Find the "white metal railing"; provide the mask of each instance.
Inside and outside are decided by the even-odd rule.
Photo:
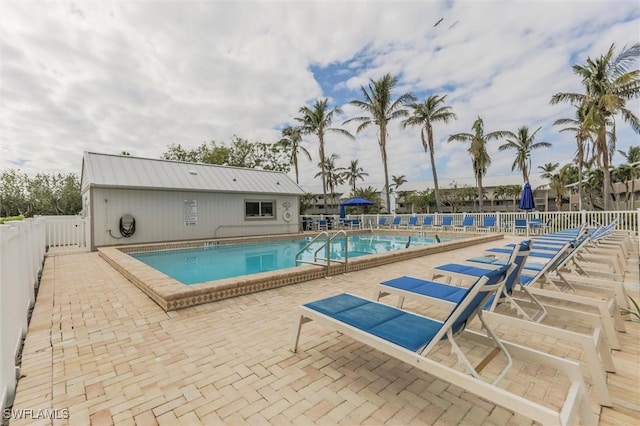
[[[29,310],[35,302],[35,291],[37,287],[45,253],[45,221],[41,219],[27,219],[20,221],[10,221],[0,226],[0,390],[1,398],[0,402],[2,411],[11,403],[15,392],[18,374],[18,356],[23,339],[27,331]]]
[[[453,220],[452,226],[461,226],[465,216],[473,216],[475,226],[482,225],[484,216],[496,216],[496,229],[501,232],[513,233],[517,231],[514,225],[516,219],[526,219],[528,223],[535,219],[546,225],[545,232],[555,232],[563,229],[585,225],[590,226],[598,224],[607,224],[614,220],[618,222],[617,229],[626,231],[636,236],[640,236],[640,209],[624,211],[582,211],[560,212],[528,212],[524,211],[510,212],[468,213],[437,213],[399,214],[395,215],[389,214],[382,215],[376,214],[347,215],[348,218],[359,218],[365,229],[376,228],[381,217],[387,217],[387,224],[391,224],[394,217],[401,216],[401,224],[406,224],[411,216],[418,216],[418,229],[425,216],[433,216],[433,224],[440,224],[443,216],[451,216]],[[299,223],[305,223],[314,222],[319,219],[332,219],[333,224],[339,221],[338,215],[302,215]],[[312,225],[312,230],[316,228]]]
[[[90,250],[91,246],[90,235],[90,228],[89,219],[78,216],[39,216],[38,218],[45,220],[46,226],[46,247],[76,247],[79,249]]]

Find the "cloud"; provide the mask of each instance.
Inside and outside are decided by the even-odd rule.
[[[570,105],[548,105],[553,93],[582,89],[570,65],[604,53],[613,42],[619,47],[636,42],[640,15],[635,1],[594,2],[489,1],[479,2],[351,1],[335,2],[319,1],[149,2],[4,3],[0,19],[1,93],[0,139],[2,144],[0,169],[18,167],[27,172],[69,171],[79,173],[83,151],[115,153],[127,151],[134,155],[158,158],[171,142],[192,148],[206,141],[228,142],[233,135],[256,141],[278,141],[281,127],[293,123],[300,107],[326,96],[345,113],[333,125],[363,113],[347,103],[362,96],[360,88],[388,72],[401,77],[395,95],[411,91],[421,101],[431,94],[444,94],[459,120],[435,127],[437,171],[444,178],[465,178],[473,175],[466,145],[445,142],[451,133],[470,132],[473,121],[481,115],[487,130],[516,130],[519,126],[543,127],[538,139],[553,142],[552,154],[535,151],[532,169],[552,159],[568,163],[575,150],[575,140],[551,125],[557,118],[574,116]],[[433,180],[429,157],[421,145],[418,128],[402,129],[397,121],[389,127],[388,149],[389,175],[404,175],[412,182]],[[377,132],[373,126],[352,141],[338,135],[328,135],[326,152],[340,155],[339,166],[345,167],[355,158],[369,175],[366,184],[384,182]],[[309,135],[304,140],[314,159],[309,163],[301,159],[301,183],[316,184],[317,141]],[[488,147],[493,163],[488,174],[510,174],[512,153],[498,151],[499,142]],[[619,122],[619,149],[638,144],[638,136]],[[632,102],[629,109],[640,111],[640,101]]]

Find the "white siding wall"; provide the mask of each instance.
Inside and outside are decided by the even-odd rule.
[[[206,193],[185,191],[165,191],[93,188],[91,198],[92,206],[90,214],[93,225],[93,237],[94,247],[110,245],[225,237],[289,233],[299,232],[297,196],[291,195]],[[275,200],[275,219],[245,220],[245,200]],[[119,220],[125,214],[132,214],[136,221],[136,232],[131,238],[114,239],[108,234],[109,229],[114,237],[120,237]],[[184,200],[197,200],[197,226],[184,226]],[[291,221],[287,222],[282,218],[285,211],[284,203],[290,203]]]

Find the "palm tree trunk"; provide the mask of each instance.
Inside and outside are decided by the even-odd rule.
[[[483,196],[482,198],[483,193],[482,180],[482,176],[481,174],[477,174],[476,178],[478,195],[478,209],[481,214],[483,211]]]
[[[583,211],[583,204],[582,206],[583,199],[583,195],[582,178],[583,180],[582,174],[582,170],[583,164],[582,166],[582,161],[580,161],[578,167],[579,167],[578,174],[578,185],[579,205],[579,211]]]
[[[612,210],[611,195],[611,179],[609,167],[609,155],[606,140],[606,125],[603,124],[598,134],[598,146],[602,160],[603,180],[603,207],[606,212]]]
[[[433,152],[433,150],[430,150],[430,160],[431,164],[434,183],[435,196],[436,204],[436,212],[440,213],[440,206],[441,204],[439,188],[437,176],[435,160]]]
[[[385,178],[385,186],[384,188],[387,206],[389,213],[391,208],[390,201],[389,184],[388,173],[388,169],[386,149],[386,128],[383,128],[383,126],[380,126],[379,145],[380,145],[381,155],[383,161],[383,165]]]
[[[326,214],[327,208],[327,196],[326,177],[325,162],[324,149],[324,145],[323,134],[319,132],[319,153],[321,165],[322,184],[323,190],[323,201],[324,211]]]

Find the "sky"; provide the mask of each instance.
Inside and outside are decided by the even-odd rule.
[[[548,162],[569,163],[575,154],[575,137],[551,125],[559,118],[574,118],[574,108],[569,105],[549,105],[550,97],[557,92],[582,92],[582,84],[570,67],[605,53],[614,42],[618,49],[640,41],[640,7],[637,0],[433,1],[376,0],[308,1],[110,1],[44,2],[3,0],[0,4],[0,170],[17,169],[26,173],[81,173],[83,151],[118,154],[124,151],[140,157],[159,158],[171,143],[190,149],[210,141],[229,144],[234,135],[251,141],[276,142],[285,126],[295,124],[301,106],[312,106],[317,99],[328,98],[330,106],[342,108],[343,114],[335,117],[333,124],[355,134],[356,124],[341,125],[346,120],[364,114],[348,102],[363,99],[361,88],[389,73],[399,78],[393,97],[412,92],[421,103],[430,95],[446,95],[446,103],[459,119],[434,126],[438,178],[455,180],[474,176],[465,144],[446,142],[450,133],[469,132],[476,117],[483,118],[486,131],[541,127],[535,140],[553,143],[553,148],[533,151],[531,171]],[[399,119],[390,125],[387,143],[389,176],[403,176],[410,182],[432,182],[431,163],[420,142],[419,128],[401,128]],[[333,134],[326,136],[325,153],[339,155],[336,165],[345,168],[355,158],[369,176],[360,185],[385,181],[375,126],[356,135],[355,141]],[[311,134],[302,143],[312,154],[312,161],[300,159],[300,185],[318,185],[318,140]],[[488,145],[492,162],[488,176],[512,175],[513,151],[498,152],[499,140]],[[640,136],[618,119],[618,150],[640,144]],[[640,99],[627,105],[640,116]],[[624,162],[616,153],[613,164]]]

